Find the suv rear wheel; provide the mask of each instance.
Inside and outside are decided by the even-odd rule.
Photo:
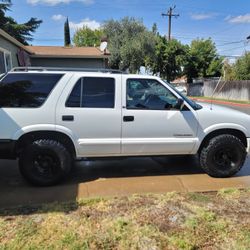
[[[19,160],[19,168],[21,173],[25,179],[29,182],[34,185],[43,186],[48,186],[56,184],[63,180],[71,170],[72,158],[65,146],[58,142],[53,140],[45,139],[41,139],[43,140],[38,140],[27,146],[21,153]]]
[[[223,134],[225,135],[220,135],[212,138],[206,146],[202,148],[200,155],[200,162],[201,166],[206,173],[213,177],[229,177],[235,175],[242,167],[244,163],[246,156],[246,150],[242,142],[236,137],[228,134]]]

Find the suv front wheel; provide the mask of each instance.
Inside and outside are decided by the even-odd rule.
[[[43,186],[48,186],[56,184],[63,180],[71,170],[72,158],[70,154],[64,145],[59,142],[53,140],[47,139],[43,139],[32,142],[33,143],[25,147],[21,154],[19,158],[19,168],[22,175],[27,181],[34,185]]]
[[[201,149],[200,156],[200,162],[201,166],[206,173],[213,177],[229,177],[234,175],[241,169],[244,164],[246,156],[246,150],[242,142],[236,137],[232,135],[228,134],[223,134],[225,135],[220,135],[215,137],[210,140],[206,146]]]

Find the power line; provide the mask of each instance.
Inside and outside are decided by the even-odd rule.
[[[215,45],[218,46],[227,46],[228,45],[242,43],[246,41],[244,40],[239,40],[241,41],[228,42],[223,44]]]
[[[168,39],[170,42],[171,38],[171,25],[172,17],[176,17],[177,18],[181,15],[177,14],[173,14],[173,10],[177,7],[176,6],[172,7],[174,8],[170,7],[167,13],[162,13],[163,18],[165,16],[167,16],[169,20],[168,33]]]
[[[231,50],[229,51],[243,48],[247,47],[245,46],[239,46],[241,47],[236,47],[227,49],[220,51],[220,53],[223,52],[228,51]]]

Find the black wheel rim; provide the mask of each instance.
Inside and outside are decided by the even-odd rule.
[[[226,170],[234,167],[237,165],[238,165],[240,158],[238,153],[236,149],[234,148],[228,147],[224,147],[226,148],[221,148],[216,151],[213,158],[215,165],[221,170]]]
[[[49,179],[53,178],[56,175],[58,171],[59,160],[57,156],[53,154],[45,153],[37,153],[33,158],[33,174],[34,174],[39,177]]]

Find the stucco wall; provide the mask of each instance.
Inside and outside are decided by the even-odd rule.
[[[1,48],[6,50],[10,52],[11,52],[12,61],[12,65],[13,67],[17,67],[18,66],[17,53],[19,49],[19,47],[18,47],[7,40],[1,36],[0,37],[0,50]]]
[[[63,67],[82,68],[105,68],[105,64],[104,59],[82,59],[74,58],[76,59],[66,58],[31,58],[31,65],[34,66],[53,67]]]

